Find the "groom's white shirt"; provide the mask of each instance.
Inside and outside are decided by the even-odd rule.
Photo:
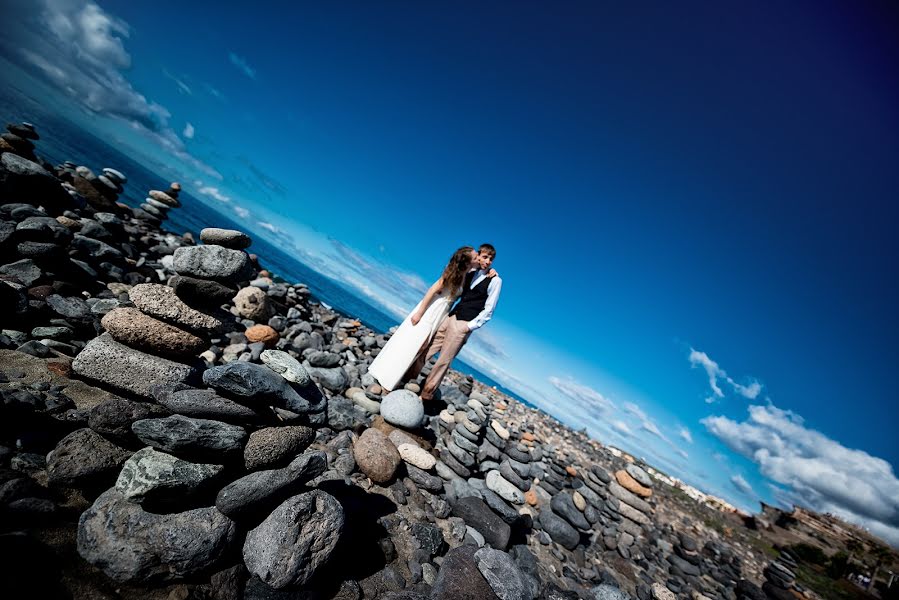
[[[491,319],[494,310],[503,284],[501,279],[497,274],[488,285],[488,297],[485,303],[484,309],[473,319],[469,323],[469,330],[473,331],[481,327]],[[483,270],[478,270],[472,280],[470,288],[473,288],[480,283],[487,277],[487,272]]]

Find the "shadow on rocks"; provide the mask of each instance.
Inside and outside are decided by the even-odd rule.
[[[397,507],[394,502],[382,495],[367,492],[355,485],[349,485],[339,479],[320,483],[319,489],[330,494],[339,501],[344,510],[345,521],[342,536],[327,564],[307,587],[337,592],[342,581],[349,580],[360,581],[380,571],[389,562],[385,556],[381,540],[388,538],[388,531],[378,522],[381,518],[396,511]]]
[[[39,598],[51,600],[68,599],[72,597],[62,584],[59,566],[60,558],[52,549],[29,536],[21,533],[0,534],[0,556],[4,556],[3,568],[0,572],[4,574],[4,596],[10,598]]]

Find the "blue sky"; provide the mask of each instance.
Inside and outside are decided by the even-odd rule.
[[[3,1],[16,24],[0,44],[2,55],[55,92],[44,100],[151,166],[178,178],[204,201],[242,220],[252,233],[294,244],[314,266],[399,316],[411,307],[457,245],[492,242],[505,286],[495,319],[473,338],[463,357],[552,414],[750,511],[758,500],[798,503],[843,515],[899,543],[899,448],[894,431],[899,418],[893,377],[899,360],[896,217],[899,186],[899,17],[889,3],[689,3],[623,6],[619,3],[411,5],[358,3],[248,9],[178,2],[94,4],[80,0]]]

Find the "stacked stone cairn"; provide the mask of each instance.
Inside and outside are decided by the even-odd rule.
[[[135,307],[114,308],[102,320],[106,333],[91,341],[72,363],[77,374],[123,395],[93,409],[91,427],[70,433],[48,456],[49,479],[70,486],[85,483],[71,476],[61,480],[57,472],[68,474],[74,447],[91,449],[111,444],[99,434],[125,429],[114,459],[104,461],[104,474],[121,466],[114,486],[101,494],[79,520],[78,545],[80,556],[100,567],[110,577],[122,583],[162,581],[206,573],[228,558],[242,540],[245,567],[266,586],[277,589],[305,584],[334,549],[343,525],[343,510],[335,498],[318,490],[305,491],[305,483],[324,472],[328,462],[322,452],[303,452],[314,439],[314,431],[303,423],[327,410],[324,398],[300,363],[283,351],[268,349],[259,354],[263,365],[239,360],[203,371],[203,388],[193,387],[203,366],[188,364],[224,327],[223,318],[209,306],[234,293],[233,287],[252,278],[255,273],[245,249],[250,239],[239,231],[203,230],[201,237],[208,244],[175,250],[173,287],[156,284],[138,284],[128,292]],[[79,450],[79,464],[92,463]],[[144,446],[133,454],[125,449]]]
[[[802,596],[802,590],[795,582],[796,577],[795,572],[798,567],[795,557],[786,550],[781,550],[779,556],[766,567],[763,573],[765,581],[762,585],[762,589],[767,597],[771,600],[794,600],[798,596]]]
[[[141,203],[139,208],[134,209],[135,216],[152,222],[157,225],[168,218],[168,212],[173,208],[177,208],[181,206],[178,197],[181,187],[179,183],[173,182],[167,191],[153,190],[149,191],[143,203]]]

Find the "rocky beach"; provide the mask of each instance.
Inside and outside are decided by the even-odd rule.
[[[40,158],[38,130],[28,123],[8,125],[0,140],[0,412],[0,542],[10,597],[193,599],[353,599],[518,600],[584,598],[603,600],[795,599],[812,595],[796,582],[797,559],[787,551],[764,551],[735,526],[711,527],[721,513],[693,501],[654,475],[657,471],[460,372],[451,371],[434,402],[422,403],[417,382],[385,394],[366,369],[390,337],[321,304],[302,282],[286,282],[267,270],[265,257],[247,253],[253,241],[245,233],[208,224],[198,237],[165,230],[168,214],[181,209],[180,184],[163,182],[137,207],[119,201],[129,178],[112,165],[50,164]]]

